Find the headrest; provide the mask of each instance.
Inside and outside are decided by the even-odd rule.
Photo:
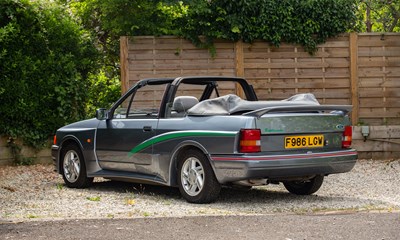
[[[173,104],[173,109],[178,112],[184,112],[186,111],[195,105],[199,102],[197,98],[192,96],[179,96],[175,98]]]

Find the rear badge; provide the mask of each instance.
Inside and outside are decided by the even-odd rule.
[[[343,125],[339,124],[341,125],[336,125],[336,128],[340,130],[343,130],[344,129],[344,125]]]
[[[268,133],[272,133],[283,132],[283,129],[272,129],[266,128],[265,127],[264,132]]]

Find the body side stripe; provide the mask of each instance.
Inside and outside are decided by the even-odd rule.
[[[176,139],[186,137],[200,137],[204,136],[209,137],[211,136],[216,137],[232,137],[236,136],[237,132],[225,131],[202,131],[198,130],[200,131],[177,131],[169,132],[155,136],[141,143],[135,147],[130,151],[129,156],[139,152],[144,149],[151,146],[151,145],[166,141],[173,139]]]

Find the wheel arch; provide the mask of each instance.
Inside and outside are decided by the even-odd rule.
[[[182,154],[186,151],[190,150],[191,149],[197,150],[203,153],[206,157],[210,163],[211,166],[214,172],[214,167],[211,163],[210,157],[208,152],[204,146],[198,142],[189,140],[190,141],[185,141],[176,146],[172,153],[171,158],[169,169],[169,185],[172,186],[176,186],[178,185],[177,180],[177,174],[178,162],[181,155]]]
[[[75,136],[71,135],[66,135],[68,136],[65,136],[60,144],[60,148],[58,154],[58,169],[57,169],[59,173],[62,173],[62,162],[63,160],[61,155],[64,147],[70,144],[74,144],[74,145],[78,146],[83,155],[83,146],[80,140]]]

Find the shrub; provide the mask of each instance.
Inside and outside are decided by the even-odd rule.
[[[100,70],[97,74],[92,74],[89,76],[90,88],[88,95],[88,99],[86,107],[86,110],[88,117],[95,117],[95,110],[98,108],[109,108],[121,95],[121,86],[119,78],[115,76],[113,77],[107,76],[104,70]]]
[[[66,10],[51,2],[22,0],[1,0],[0,5],[0,78],[1,82],[0,89],[0,134],[9,136],[22,138],[27,145],[38,147],[43,145],[58,127],[85,117],[85,109],[88,96],[88,88],[90,84],[88,78],[89,74],[96,65],[97,53],[88,34],[83,31],[68,14]]]

